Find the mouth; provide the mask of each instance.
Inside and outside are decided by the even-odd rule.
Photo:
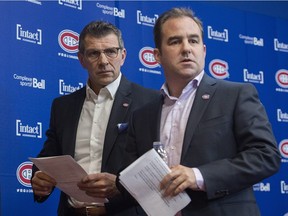
[[[110,70],[106,70],[104,71],[99,71],[98,74],[103,74],[112,73],[112,71]]]
[[[194,61],[192,59],[186,58],[181,60],[180,59],[180,63],[193,63]]]

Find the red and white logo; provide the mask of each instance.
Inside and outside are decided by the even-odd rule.
[[[20,183],[24,186],[27,187],[31,187],[31,183],[30,181],[32,174],[32,167],[33,163],[31,162],[22,162],[18,167],[16,173],[17,178],[19,182]]]
[[[58,36],[58,42],[61,48],[65,51],[69,53],[74,53],[78,52],[79,36],[79,34],[73,31],[66,29],[62,31],[61,31]]]
[[[209,64],[209,70],[211,74],[214,78],[220,79],[224,79],[228,77],[229,77],[228,68],[229,68],[228,63],[222,60],[218,59],[213,59]]]
[[[275,75],[275,79],[278,85],[283,88],[288,88],[288,70],[282,69],[281,69],[277,71]]]
[[[288,139],[285,139],[281,141],[279,145],[279,150],[283,158],[284,158],[288,159]]]
[[[155,68],[159,66],[158,62],[156,61],[154,57],[153,48],[149,47],[143,47],[139,52],[139,59],[142,64],[143,65],[148,68]]]

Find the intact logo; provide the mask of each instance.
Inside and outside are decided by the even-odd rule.
[[[42,45],[42,31],[41,29],[33,30],[35,31],[28,30],[23,28],[21,24],[16,24],[16,39],[22,41],[33,43],[35,44]]]
[[[281,141],[278,148],[279,148],[280,153],[283,158],[288,159],[288,139],[285,139]],[[287,160],[282,160],[283,162],[287,162]]]
[[[288,122],[288,113],[287,112],[283,112],[281,109],[277,109],[277,121],[280,122]]]
[[[37,122],[37,124],[32,126],[27,124],[23,124],[22,120],[16,119],[16,136],[20,136],[34,138],[42,138],[42,124],[41,122]]]
[[[80,10],[82,10],[82,0],[58,0],[58,4],[66,6],[72,8]]]
[[[20,184],[21,184],[26,187],[31,187],[31,183],[30,181],[32,174],[32,167],[33,163],[31,162],[22,162],[18,167],[16,173],[17,178]]]
[[[222,60],[218,59],[213,59],[209,64],[209,69],[210,73],[214,78],[221,79],[225,79],[225,78],[229,77],[228,68],[229,68],[228,63]]]
[[[244,81],[247,82],[255,83],[264,84],[264,75],[263,71],[259,71],[259,74],[257,74],[249,73],[248,69],[245,69],[244,67],[243,71]]]
[[[288,70],[282,69],[281,69],[277,71],[275,75],[275,79],[278,85],[283,88],[288,88]]]
[[[282,194],[288,194],[288,185],[285,181],[281,180],[283,181],[280,181],[281,193]]]
[[[284,52],[288,52],[288,45],[287,43],[279,42],[280,41],[276,38],[274,38],[274,50],[277,51]]]
[[[76,91],[77,90],[78,90],[84,86],[83,83],[78,83],[78,86],[73,86],[69,84],[67,84],[63,81],[65,80],[60,79],[59,82],[59,94],[62,95],[66,95]]]
[[[218,30],[213,30],[212,26],[208,26],[207,28],[208,32],[207,30],[208,34],[208,39],[218,40],[221,41],[227,42],[229,41],[228,37],[229,39],[228,33],[228,29],[224,29],[223,32],[217,31]]]
[[[157,61],[156,61],[154,57],[153,48],[149,47],[143,47],[139,52],[139,59],[143,66],[144,65],[146,67],[150,68],[154,68],[159,67],[159,65]]]
[[[69,53],[77,53],[78,51],[79,38],[79,34],[73,31],[66,29],[62,31],[61,31],[58,36],[58,42],[61,48],[65,51]]]
[[[153,17],[146,16],[148,15],[143,15],[142,12],[143,11],[137,10],[137,24],[142,25],[144,25],[152,27],[155,25],[156,21],[157,20],[159,16],[156,14],[155,13]]]

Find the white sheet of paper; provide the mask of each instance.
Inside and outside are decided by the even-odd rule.
[[[169,216],[173,216],[187,205],[188,205],[191,200],[187,193],[185,192],[173,197],[163,197],[160,190],[160,182],[166,174],[172,171],[169,168],[154,149],[151,149],[139,158],[124,170],[120,174],[119,178],[121,183],[131,194],[138,202],[145,211],[149,216],[157,216],[162,215]]]
[[[83,177],[87,175],[86,171],[69,155],[63,155],[61,156],[46,157],[38,158],[33,158],[29,157],[29,161],[30,160],[42,171],[46,173],[50,176],[55,179],[57,183],[56,187],[57,187],[63,192],[79,201],[83,202],[87,202],[104,203],[109,201],[104,198],[97,198],[89,196],[83,191],[78,188],[77,184]]]

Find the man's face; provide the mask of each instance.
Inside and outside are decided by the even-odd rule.
[[[84,40],[84,45],[85,49],[84,53],[78,53],[78,58],[83,68],[87,69],[89,77],[91,88],[98,94],[101,88],[102,88],[113,82],[119,75],[121,66],[123,65],[126,57],[126,50],[124,49],[117,50],[117,57],[109,57],[109,52],[107,52],[107,56],[101,51],[106,50],[112,48],[119,48],[119,43],[116,34],[110,34],[100,38],[96,38],[90,35],[87,35]],[[100,54],[98,58],[92,58],[95,57],[98,52],[98,55],[100,50]]]
[[[155,58],[163,67],[167,82],[173,82],[177,80],[181,80],[186,83],[187,83],[197,76],[204,68],[206,52],[206,47],[203,42],[200,29],[197,24],[194,20],[188,17],[182,17],[178,18],[173,18],[168,20],[163,24],[162,29],[162,36],[161,49],[155,49],[154,52]]]

